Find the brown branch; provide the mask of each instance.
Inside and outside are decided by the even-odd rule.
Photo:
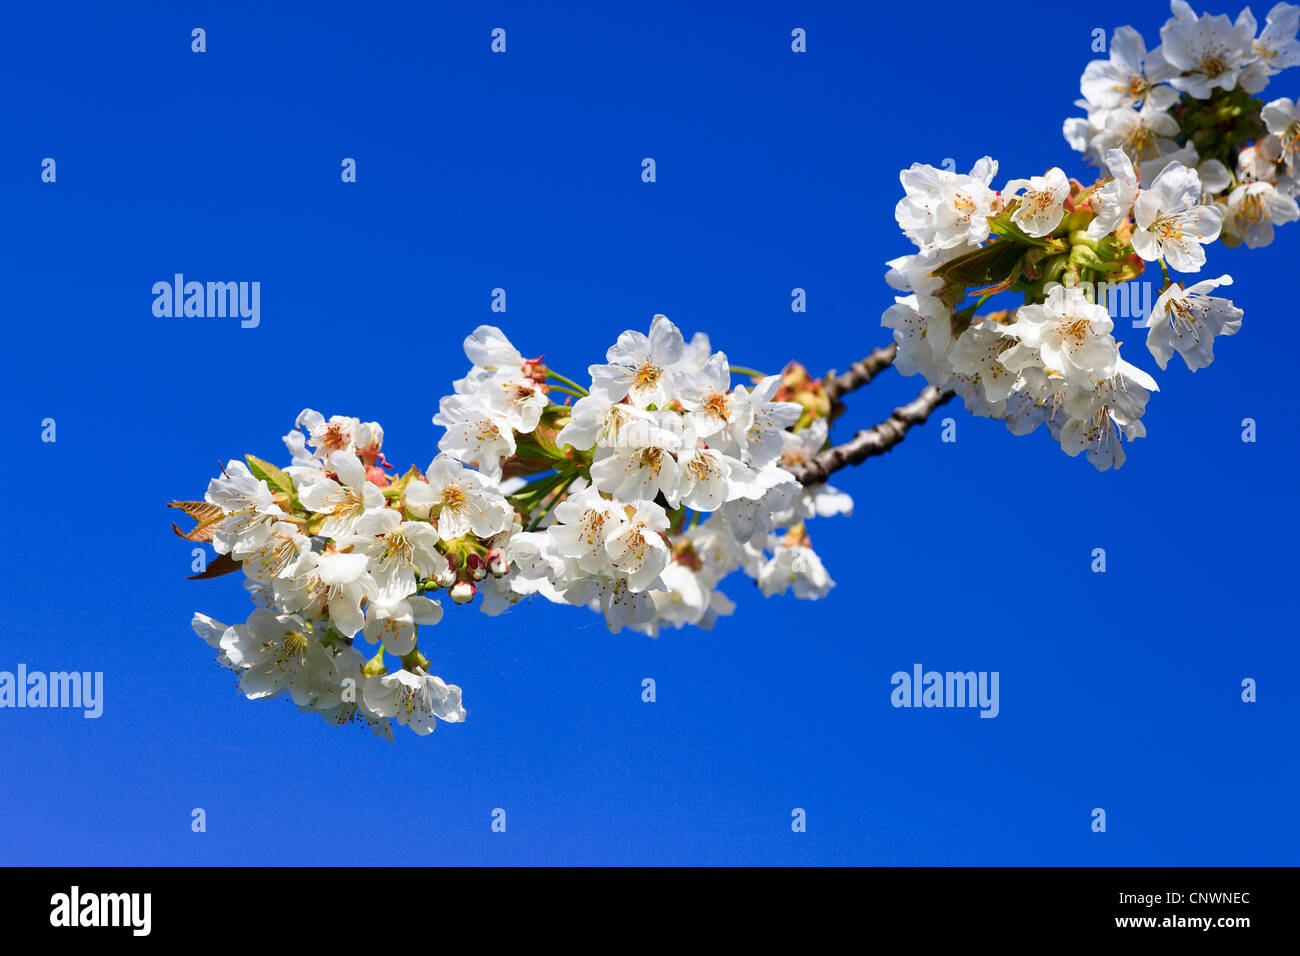
[[[929,384],[914,400],[894,410],[888,419],[868,429],[859,431],[851,440],[823,451],[810,460],[788,468],[803,486],[825,482],[831,474],[847,466],[860,464],[867,459],[886,453],[901,441],[912,426],[923,424],[934,410],[954,397],[952,390],[941,391]]]
[[[876,349],[863,359],[853,363],[847,371],[838,375],[828,374],[823,386],[825,393],[833,408],[842,395],[866,385],[882,371],[892,365],[897,353],[897,344],[892,344]]]

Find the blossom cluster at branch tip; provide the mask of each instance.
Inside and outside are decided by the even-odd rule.
[[[1300,219],[1300,109],[1291,98],[1257,99],[1275,76],[1300,62],[1300,6],[1278,2],[1261,28],[1247,7],[1237,18],[1197,13],[1183,0],[1172,0],[1172,17],[1160,30],[1161,44],[1149,50],[1140,34],[1128,25],[1115,30],[1107,59],[1089,63],[1080,82],[1086,116],[1065,122],[1065,138],[1104,174],[1089,187],[1057,168],[993,188],[999,164],[985,156],[967,174],[917,163],[903,172],[895,220],[919,251],[890,261],[886,281],[901,294],[881,318],[898,345],[897,368],[961,395],[971,413],[1003,420],[1017,436],[1044,425],[1069,456],[1083,454],[1101,471],[1124,464],[1124,443],[1146,435],[1141,418],[1157,382],[1121,357],[1105,293],[1159,267],[1162,290],[1146,321],[1148,352],[1162,371],[1176,351],[1193,372],[1212,363],[1214,339],[1239,331],[1243,311],[1212,291],[1233,282],[1227,275],[1186,284],[1169,274],[1201,272],[1211,243],[1258,248],[1273,241],[1275,226]],[[1000,293],[1021,294],[1022,304],[977,316],[978,307]]]
[[[834,586],[806,532],[810,518],[852,513],[851,498],[824,483],[805,488],[789,471],[827,447],[830,409],[819,383],[793,363],[783,375],[745,376],[750,384],[734,383],[728,358],[699,333],[687,342],[673,322],[658,314],[647,332],[625,331],[581,385],[519,352],[499,328],[481,325],[463,343],[472,368],[441,401],[433,422],[444,429],[431,464],[398,475],[384,456],[381,425],[305,409],[284,439],[290,462],[282,468],[252,456],[225,464],[201,502],[179,502],[202,523],[189,538],[210,541],[223,562],[216,571],[242,570],[257,607],[243,624],[227,625],[200,613],[192,623],[251,699],[282,697],[336,725],[360,720],[390,740],[394,722],[426,735],[438,723],[465,720],[461,689],[433,674],[419,641],[419,625],[436,625],[445,613],[436,591],[493,616],[532,596],[598,612],[612,633],[627,628],[649,635],[691,624],[706,629],[736,608],[718,584],[736,570],[749,575],[763,594],[820,599]]]

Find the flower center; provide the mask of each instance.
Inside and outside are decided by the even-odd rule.
[[[295,659],[300,658],[306,650],[307,640],[305,636],[295,632],[286,632],[282,637],[278,645],[269,644],[267,650],[273,650],[277,653],[273,662],[277,667]]]
[[[719,474],[714,460],[709,456],[704,454],[697,454],[690,459],[687,468],[700,481],[708,481]]]
[[[441,505],[454,511],[463,508],[467,502],[467,496],[464,490],[458,485],[453,484],[445,487],[442,493],[441,500]]]
[[[1155,155],[1156,149],[1157,137],[1153,131],[1142,123],[1138,122],[1131,127],[1121,138],[1132,159],[1138,163]]]
[[[1259,193],[1248,190],[1243,199],[1238,211],[1238,219],[1255,226],[1267,219],[1262,199]]]
[[[1062,338],[1078,343],[1082,343],[1090,330],[1090,321],[1086,319],[1073,319],[1062,324],[1059,329]]]
[[[410,566],[412,562],[413,545],[399,532],[393,532],[385,537],[385,543],[379,558],[380,564],[386,567],[393,564],[399,566]]]
[[[729,415],[729,399],[726,393],[712,392],[704,399],[703,406],[709,415],[725,421]]]
[[[658,363],[646,362],[637,367],[634,376],[634,386],[640,390],[649,390],[655,388],[661,380],[662,374],[662,368]]]
[[[589,510],[584,515],[581,521],[580,539],[593,549],[601,535],[607,516],[602,512],[595,510]]]
[[[1217,48],[1208,51],[1202,56],[1201,65],[1201,72],[1210,77],[1217,77],[1229,69],[1228,59],[1226,51]]]
[[[961,193],[955,193],[953,200],[953,207],[959,214],[959,221],[963,222],[967,222],[976,209],[976,203],[969,197]]]
[[[633,462],[638,468],[651,470],[653,474],[657,475],[661,469],[664,451],[657,447],[648,447],[638,451],[633,458]]]
[[[326,448],[332,451],[339,450],[346,448],[349,440],[340,424],[335,423],[328,425],[321,439],[321,444]]]

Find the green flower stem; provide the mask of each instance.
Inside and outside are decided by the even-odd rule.
[[[731,364],[730,369],[732,374],[740,375],[760,379],[768,377],[762,373],[752,368]]]
[[[553,379],[559,382],[563,385],[575,390],[579,397],[585,396],[589,394],[587,389],[572,380],[553,371],[548,369],[547,374],[548,379]]]
[[[385,673],[386,669],[384,661],[384,649],[381,642],[375,655],[363,665],[362,672],[363,676],[373,676]]]
[[[551,490],[557,486],[569,476],[567,472],[557,472],[556,474],[545,476],[529,483],[517,492],[510,496],[510,500],[528,504],[526,510],[531,510]]]
[[[417,667],[427,668],[429,663],[428,659],[423,656],[416,647],[407,655],[401,658],[403,668],[407,670],[413,670]]]
[[[530,531],[536,530],[567,489],[579,475],[575,472],[564,476],[564,480],[553,489],[550,499],[542,510],[534,517],[529,526]]]

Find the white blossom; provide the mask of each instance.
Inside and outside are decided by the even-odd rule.
[[[1186,288],[1176,283],[1164,291],[1157,300],[1147,321],[1148,330],[1147,347],[1163,371],[1174,351],[1178,352],[1192,371],[1206,367],[1213,361],[1213,339],[1220,335],[1234,335],[1240,330],[1243,313],[1230,300],[1206,294],[1219,287],[1232,284],[1231,276],[1224,275],[1214,279],[1206,279]]]
[[[1010,218],[1027,236],[1041,237],[1053,232],[1060,223],[1064,215],[1064,202],[1070,193],[1070,182],[1061,169],[1053,167],[1045,175],[1009,181],[1003,191],[1005,200],[1019,199],[1019,205]]]
[[[1133,249],[1145,260],[1152,261],[1163,258],[1171,268],[1184,272],[1198,272],[1207,259],[1202,245],[1218,239],[1222,223],[1222,212],[1216,207],[1201,204],[1201,185],[1196,172],[1178,163],[1169,165],[1134,202],[1135,229],[1132,238]]]
[[[422,666],[411,670],[399,670],[394,673],[368,678],[364,685],[363,694],[366,706],[377,715],[394,720],[421,735],[432,733],[439,719],[450,723],[465,721],[466,712],[462,705],[461,687],[447,684],[440,678],[428,674]]]
[[[673,366],[680,360],[684,347],[683,336],[676,326],[663,315],[655,315],[648,335],[632,331],[625,331],[607,353],[607,364],[590,366],[589,371],[593,381],[592,392],[600,392],[613,402],[628,397],[639,409],[650,405],[663,406],[673,394]]]

